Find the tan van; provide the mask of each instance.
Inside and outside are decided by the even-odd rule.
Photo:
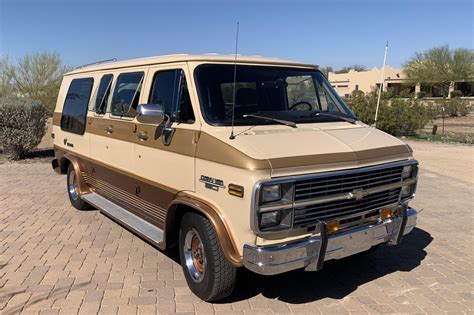
[[[83,67],[66,74],[61,86],[53,120],[55,158],[52,163],[56,172],[67,175],[67,189],[72,206],[80,210],[94,207],[161,249],[177,245],[186,279],[192,291],[203,300],[212,301],[226,297],[232,292],[236,278],[236,269],[243,266],[258,274],[271,275],[302,268],[309,271],[322,269],[325,261],[341,258],[368,250],[379,244],[397,245],[416,225],[416,211],[407,205],[415,194],[418,168],[410,147],[390,135],[360,122],[315,66],[284,60],[239,56],[234,65],[234,56],[202,55],[174,55],[117,62],[108,62]]]

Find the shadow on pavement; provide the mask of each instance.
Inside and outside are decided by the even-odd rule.
[[[73,288],[67,287],[63,287],[55,288],[50,292],[45,292],[33,298],[29,299],[27,303],[16,305],[6,309],[0,310],[0,314],[18,314],[28,307],[36,304],[48,299],[65,298],[70,291],[76,290],[80,290],[81,288],[90,284],[90,280],[89,282],[84,282],[74,285]],[[11,290],[0,294],[0,302],[4,299],[8,299],[18,294],[27,292],[27,289],[18,289],[16,290]]]
[[[341,260],[327,261],[321,271],[315,272],[306,272],[302,270],[298,270],[274,276],[264,276],[253,273],[243,268],[239,270],[236,287],[232,296],[219,303],[229,303],[248,299],[259,294],[271,299],[277,299],[288,303],[299,304],[314,301],[325,298],[341,299],[357,289],[361,285],[397,271],[408,272],[418,267],[427,254],[425,248],[434,240],[429,233],[416,227],[411,233],[404,237],[402,244],[397,246],[383,246],[373,251],[345,258]]]

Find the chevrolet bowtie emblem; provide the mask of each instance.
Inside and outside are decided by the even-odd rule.
[[[369,193],[365,190],[361,189],[356,189],[351,192],[348,193],[348,199],[352,199],[359,200],[363,199]]]

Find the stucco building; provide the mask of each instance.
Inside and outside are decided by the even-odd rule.
[[[375,89],[379,90],[382,72],[381,68],[375,68],[365,71],[359,71],[351,70],[346,73],[341,73],[337,74],[329,71],[328,79],[340,96],[349,97],[354,90],[359,90],[368,93]],[[441,96],[439,90],[428,84],[418,84],[414,85],[409,83],[402,69],[396,68],[386,65],[385,67],[383,85],[383,92],[389,88],[393,89],[396,96],[403,90],[408,90],[414,96],[422,90],[426,92],[427,96]],[[464,96],[474,96],[474,86],[473,82],[453,82],[450,87],[449,92],[457,89],[461,90]]]

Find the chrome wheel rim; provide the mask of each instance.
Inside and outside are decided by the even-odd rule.
[[[186,266],[187,271],[194,281],[198,283],[203,280],[206,269],[207,264],[203,244],[201,240],[199,235],[195,229],[190,229],[186,234],[184,242],[184,248],[183,248]]]
[[[76,175],[74,170],[72,170],[69,175],[68,182],[68,190],[71,197],[74,201],[78,199],[79,198],[78,187],[76,179]]]

